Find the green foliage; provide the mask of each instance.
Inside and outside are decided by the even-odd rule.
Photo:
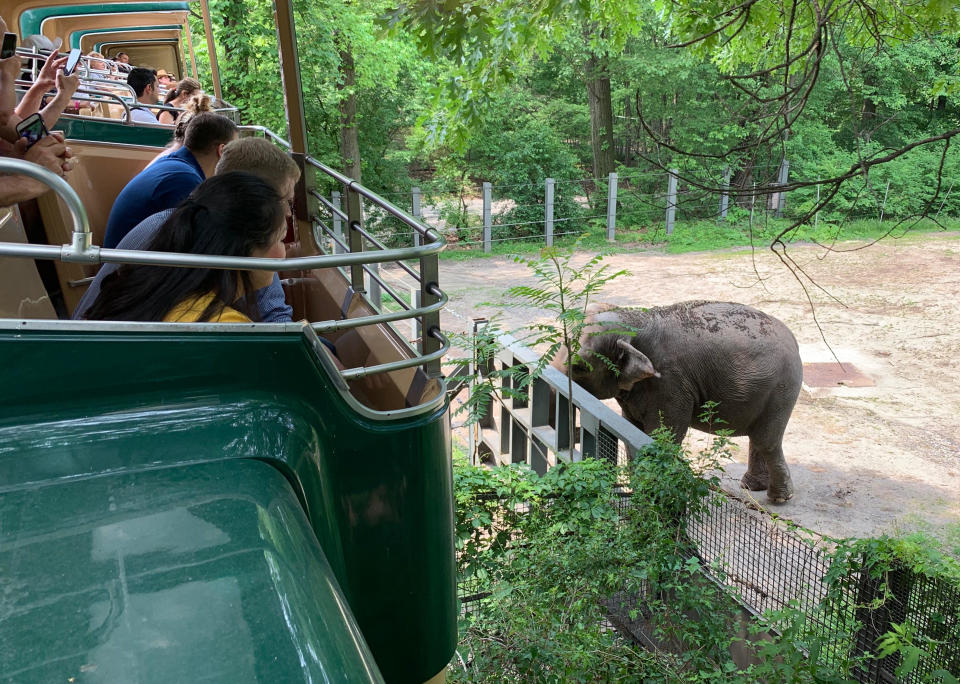
[[[659,431],[641,457],[623,469],[595,460],[559,465],[540,477],[524,465],[488,469],[455,462],[458,559],[462,586],[470,586],[458,650],[448,674],[454,681],[563,681],[736,682],[849,683],[853,668],[869,666],[871,659],[897,658],[896,675],[924,682],[954,684],[960,663],[949,663],[947,670],[932,665],[960,640],[960,609],[948,597],[960,589],[957,563],[940,555],[921,539],[834,540],[826,578],[827,593],[812,615],[796,603],[743,624],[744,616],[719,586],[705,578],[685,534],[686,521],[707,513],[715,501],[715,479],[704,474],[716,472],[729,442],[721,435],[708,450],[694,457],[670,441],[667,431]],[[887,580],[908,570],[911,604],[927,611],[923,622],[893,622],[867,654],[854,658],[851,651],[867,609],[875,621],[888,603],[901,600]],[[683,647],[646,652],[618,632],[601,626],[613,615],[617,625],[639,619],[660,643]],[[754,653],[754,664],[738,668],[729,656],[731,645]],[[874,581],[880,590],[860,604],[863,581]],[[941,583],[920,584],[917,576]],[[722,577],[723,567],[710,569]]]

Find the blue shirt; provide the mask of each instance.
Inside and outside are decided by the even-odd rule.
[[[117,197],[109,216],[103,246],[109,248],[115,248],[129,231],[150,215],[178,206],[205,178],[205,174],[196,159],[186,147],[182,147],[148,166],[130,181]]]
[[[278,276],[275,273],[271,285],[256,291],[258,311],[262,322],[291,322],[293,309],[286,304],[284,292]],[[121,249],[142,250],[146,248],[174,210],[168,209],[144,219],[124,237],[117,246]],[[99,295],[103,279],[117,269],[118,265],[107,263],[102,266],[75,309],[72,319],[81,320]]]

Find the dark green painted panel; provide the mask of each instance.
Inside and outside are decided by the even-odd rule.
[[[41,32],[41,25],[44,20],[53,16],[66,16],[111,13],[127,13],[133,11],[168,11],[189,10],[188,2],[146,2],[144,3],[110,3],[83,5],[56,5],[31,8],[22,12],[20,18],[20,30],[21,36],[36,34]]]
[[[58,487],[70,478],[137,473],[156,468],[184,468],[200,462],[230,464],[250,459],[264,460],[286,475],[298,496],[330,565],[385,678],[392,682],[420,682],[441,671],[452,656],[456,638],[456,616],[452,489],[448,419],[444,407],[426,415],[381,421],[358,413],[338,393],[304,337],[298,333],[50,332],[26,330],[0,334],[0,489],[29,493],[42,487]]]
[[[94,118],[79,118],[61,117],[55,125],[56,130],[64,131],[65,137],[71,139],[122,144],[132,144],[156,147],[163,147],[172,141],[172,130],[133,125],[127,125],[117,120]]]
[[[124,27],[101,29],[84,29],[71,32],[69,40],[71,48],[79,48],[83,36],[91,34],[138,32],[154,30],[180,30],[183,28],[178,24],[169,24],[167,25],[147,25],[135,27]]]
[[[6,601],[5,619],[0,622],[0,677],[23,681],[105,681],[118,682],[381,681],[374,662],[289,484],[277,470],[258,461],[242,460],[131,472],[0,494],[0,566],[5,568],[4,579],[20,586]]]

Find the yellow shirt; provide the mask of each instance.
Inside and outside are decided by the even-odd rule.
[[[200,317],[214,298],[214,293],[203,296],[185,300],[180,303],[170,310],[164,318],[164,322],[200,322]],[[250,318],[238,311],[230,307],[224,307],[217,316],[207,322],[222,322],[226,323],[237,322],[252,322]]]

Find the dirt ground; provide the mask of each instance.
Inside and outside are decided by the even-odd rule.
[[[768,249],[670,255],[645,250],[608,257],[608,263],[632,273],[611,283],[600,299],[617,305],[652,306],[692,299],[711,299],[743,302],[780,318],[792,329],[799,343],[807,380],[808,363],[839,361],[859,369],[866,381],[820,387],[805,385],[786,432],[784,449],[796,488],[794,499],[774,509],[780,514],[818,532],[834,536],[863,536],[923,529],[960,548],[960,236],[957,232],[890,239],[865,248],[862,243],[841,243],[829,252],[817,246],[791,246],[790,254],[815,285],[806,282],[812,308],[800,283]],[[510,285],[532,281],[527,268],[504,258],[441,262],[441,282],[451,301],[442,321],[445,329],[466,330],[472,317],[498,315],[507,330],[544,318],[544,313],[506,300],[502,294]],[[745,493],[737,484],[746,466],[746,438],[738,438],[733,461],[725,466],[724,485]],[[686,437],[692,449],[707,443],[707,435],[693,431]],[[756,492],[757,501],[766,506],[765,493]]]

